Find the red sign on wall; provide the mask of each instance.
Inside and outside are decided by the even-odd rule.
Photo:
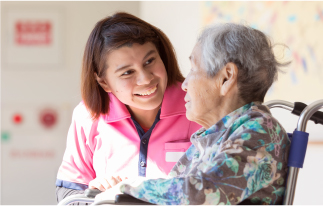
[[[44,127],[49,128],[53,127],[56,124],[57,120],[57,114],[55,110],[51,109],[44,109],[46,110],[42,110],[40,114],[40,121]]]
[[[19,45],[50,45],[52,41],[52,23],[48,21],[17,21],[15,24],[15,43]]]

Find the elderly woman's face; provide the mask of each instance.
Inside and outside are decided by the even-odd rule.
[[[213,122],[221,100],[220,95],[220,83],[217,78],[217,74],[215,77],[208,77],[205,69],[201,68],[201,50],[199,45],[197,44],[194,48],[190,57],[191,65],[191,69],[188,75],[182,85],[182,89],[187,92],[185,99],[186,115],[189,120],[193,121],[198,123],[207,129],[207,128],[216,122]]]

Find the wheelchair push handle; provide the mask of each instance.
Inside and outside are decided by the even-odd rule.
[[[300,115],[307,105],[305,103],[299,102],[295,102],[294,105],[294,109],[292,110],[292,114],[294,114],[298,116],[300,116]],[[322,124],[323,126],[323,112],[319,111],[315,112],[310,118],[310,120],[314,121],[315,124]]]
[[[272,108],[282,108],[291,111],[291,113],[301,117],[301,115],[303,111],[308,105],[307,105],[304,103],[300,102],[296,102],[294,103],[282,100],[272,100],[267,102],[263,103],[271,109]],[[315,102],[313,102],[310,106],[312,107],[307,109],[309,109],[315,111],[315,113],[310,113],[312,114],[308,120],[312,120],[313,121],[317,124],[322,124],[323,126],[323,112],[319,111],[320,107],[313,109],[313,104],[320,106],[323,100],[319,100]]]

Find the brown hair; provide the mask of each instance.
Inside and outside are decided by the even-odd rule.
[[[156,47],[165,66],[168,78],[167,86],[173,85],[178,81],[183,82],[184,78],[182,75],[178,65],[174,49],[170,41],[167,37],[161,30],[133,15],[123,12],[118,12],[113,15],[99,21],[95,26],[90,35],[86,44],[83,60],[81,79],[81,88],[82,98],[86,107],[90,112],[93,119],[97,119],[102,114],[108,114],[109,110],[109,96],[97,82],[94,74],[96,73],[100,77],[104,75],[106,70],[106,59],[108,52],[126,45],[131,45],[135,43],[143,44],[147,42],[152,42]]]

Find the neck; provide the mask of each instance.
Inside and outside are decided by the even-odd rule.
[[[221,119],[237,109],[245,105],[246,103],[240,99],[237,95],[231,95],[233,96],[228,96],[223,99],[218,107],[214,107],[216,108],[212,111],[210,111],[206,117],[207,118],[203,118],[199,124],[203,126],[206,129],[210,128],[212,126],[221,120]]]
[[[142,127],[146,128],[150,128],[153,124],[155,120],[160,107],[158,107],[152,110],[144,110],[136,108],[129,106],[127,106],[128,109],[131,114],[134,118],[141,126]]]

